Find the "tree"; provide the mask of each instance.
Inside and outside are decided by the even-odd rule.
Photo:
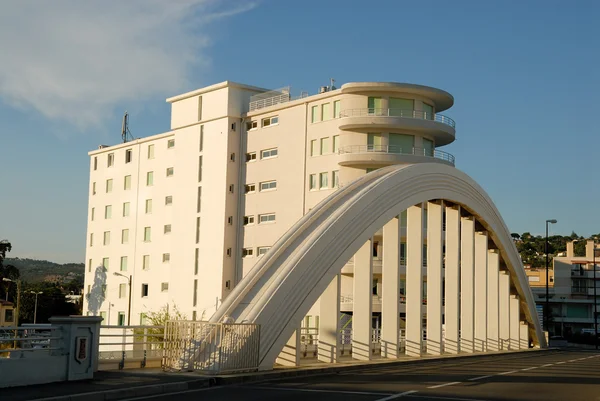
[[[515,240],[518,240],[522,237],[517,233],[511,233],[511,237]]]
[[[136,341],[148,342],[157,344],[150,344],[149,348],[153,349],[162,348],[164,343],[164,327],[169,320],[187,320],[186,316],[178,310],[177,306],[173,306],[171,311],[168,305],[161,308],[161,309],[155,312],[148,312],[146,315],[146,325],[151,326],[155,326],[157,327],[135,329],[134,332],[136,335]]]
[[[59,285],[55,283],[42,282],[40,283],[24,283],[22,287],[20,315],[20,320],[24,323],[34,323],[35,299],[36,295],[31,293],[43,292],[38,295],[37,316],[36,323],[47,323],[49,318],[55,316],[66,316],[79,314],[78,305],[67,301],[64,294]]]
[[[20,273],[18,269],[14,266],[10,265],[4,265],[4,261],[6,258],[6,253],[11,251],[12,247],[11,243],[6,240],[0,240],[0,299],[7,299],[9,298],[14,300],[16,295],[16,290],[15,286],[11,286],[9,282],[3,282],[2,278],[6,278],[12,280],[16,280],[20,278]]]

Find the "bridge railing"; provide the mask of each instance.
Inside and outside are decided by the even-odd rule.
[[[165,326],[114,326],[105,325],[100,326],[99,341],[99,350],[98,357],[100,370],[105,370],[133,368],[160,367],[162,362],[164,343]]]

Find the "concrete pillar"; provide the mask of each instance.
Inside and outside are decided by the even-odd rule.
[[[515,295],[511,295],[509,300],[510,310],[509,322],[510,332],[510,349],[513,350],[519,349],[520,327],[519,297]]]
[[[442,224],[443,212],[443,204],[428,202],[427,235],[427,342],[427,354],[439,355],[443,352],[442,343],[442,315],[443,311],[442,302],[442,282],[443,278],[442,271],[443,257],[442,253],[443,249]]]
[[[323,362],[332,363],[337,363],[340,355],[340,302],[341,278],[338,273],[320,297],[320,308],[318,354],[318,360]]]
[[[372,339],[372,279],[373,275],[372,252],[372,239],[369,239],[359,250],[354,256],[354,285],[352,335],[352,352],[353,358],[360,360],[370,360],[372,356],[371,337]]]
[[[520,332],[520,339],[519,348],[522,349],[528,349],[529,347],[529,327],[527,323],[525,322],[520,322],[519,330]]]
[[[474,351],[474,235],[474,218],[461,218],[461,271],[460,275],[461,279],[461,341],[461,351],[470,353]]]
[[[455,354],[459,353],[460,349],[459,336],[459,324],[460,302],[459,280],[460,266],[459,262],[460,240],[460,207],[446,207],[445,266],[445,332],[444,351],[448,353]]]
[[[301,353],[301,345],[300,338],[301,340],[300,325],[298,327],[284,346],[281,352],[276,359],[276,363],[285,366],[299,366]]]
[[[499,273],[499,330],[500,348],[503,350],[508,350],[510,342],[510,275],[505,270]]]
[[[399,335],[399,299],[400,277],[399,271],[400,249],[400,222],[399,217],[391,219],[383,228],[383,239],[384,243],[383,252],[382,281],[382,318],[381,341],[381,353],[382,357],[391,358],[397,358],[399,353],[399,347],[398,343]]]
[[[420,356],[422,349],[422,291],[423,279],[422,275],[423,253],[423,209],[421,205],[409,207],[407,213],[407,239],[406,252],[407,252],[406,269],[406,355],[411,356]]]
[[[497,250],[488,250],[488,260],[487,269],[488,267],[487,296],[487,344],[490,351],[499,351],[499,262],[500,256]]]
[[[487,291],[488,279],[487,262],[488,264],[488,236],[486,232],[479,232],[475,234],[475,251],[474,278],[475,282],[474,289],[475,302],[474,317],[474,331],[475,337],[474,350],[485,352],[487,349],[487,309],[488,295]]]

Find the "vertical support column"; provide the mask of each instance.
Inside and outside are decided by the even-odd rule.
[[[474,350],[474,234],[474,218],[461,218],[461,270],[460,274],[461,282],[461,316],[460,320],[461,324],[461,351],[472,353]]]
[[[487,306],[487,339],[488,349],[491,351],[496,351],[500,350],[499,345],[499,260],[500,256],[497,250],[488,250],[488,266],[487,297],[488,301]]]
[[[407,239],[406,252],[407,252],[406,269],[406,355],[411,356],[420,356],[422,351],[422,295],[423,279],[422,275],[423,255],[423,209],[421,205],[417,205],[407,209]]]
[[[282,350],[276,359],[276,363],[285,366],[299,366],[300,360],[300,353],[301,345],[300,343],[301,335],[300,331],[301,329],[299,325],[290,338],[284,346]]]
[[[337,363],[340,355],[340,302],[341,278],[338,273],[320,297],[320,309],[318,351],[318,360],[323,362],[332,363]]]
[[[460,350],[459,333],[460,293],[459,287],[460,267],[460,207],[446,207],[445,268],[445,306],[444,310],[445,316],[445,332],[444,351],[453,354],[457,354]]]
[[[391,358],[397,358],[399,347],[398,341],[399,337],[399,295],[400,277],[399,270],[400,248],[400,222],[399,218],[392,218],[383,228],[383,239],[384,243],[383,250],[382,283],[382,318],[381,341],[381,353],[382,357]]]
[[[372,280],[373,275],[372,252],[372,239],[369,239],[359,250],[354,256],[354,283],[352,337],[352,352],[353,358],[360,360],[370,360],[372,356],[372,349],[371,345],[372,333]]]
[[[499,332],[500,346],[501,350],[508,350],[510,343],[510,275],[505,270],[499,273]]]
[[[442,232],[443,204],[428,202],[427,235],[427,337],[427,354],[439,355],[443,352],[442,343],[442,315],[443,311],[442,306],[442,267],[443,261],[442,248],[443,250]]]
[[[528,349],[529,347],[529,327],[527,323],[525,322],[520,322],[519,330],[520,332],[520,339],[519,348],[522,349]]]
[[[510,333],[510,349],[513,350],[519,349],[520,327],[519,297],[515,295],[510,295],[510,315],[509,319]]]
[[[488,257],[488,236],[486,232],[477,232],[475,235],[475,266],[474,277],[475,281],[474,290],[475,301],[474,330],[475,337],[474,350],[485,352],[487,349],[487,306],[488,298],[487,289],[488,273],[487,269]]]

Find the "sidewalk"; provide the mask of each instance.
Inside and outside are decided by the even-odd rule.
[[[117,400],[126,398],[174,392],[200,388],[209,386],[211,378],[192,373],[164,373],[160,368],[150,369],[135,369],[120,371],[102,371],[96,372],[92,380],[51,383],[47,384],[6,388],[0,389],[0,401],[30,401],[34,400],[63,401],[94,401]]]

